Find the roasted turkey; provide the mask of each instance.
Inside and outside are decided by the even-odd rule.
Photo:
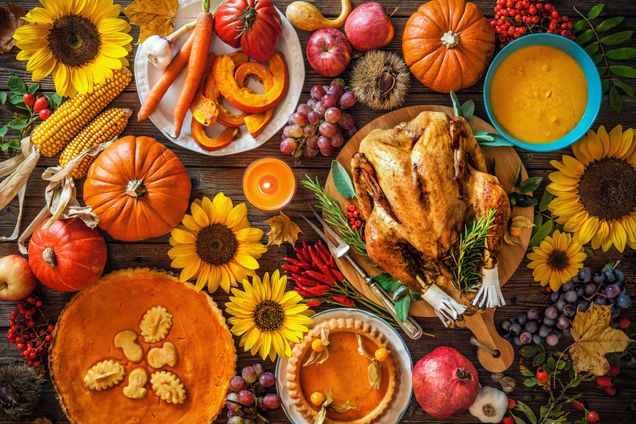
[[[369,257],[382,269],[413,288],[422,291],[434,285],[440,288],[461,304],[468,305],[475,296],[474,292],[461,295],[454,285],[451,269],[451,257],[466,224],[470,225],[475,218],[487,214],[490,209],[496,209],[494,224],[484,250],[484,269],[494,269],[511,213],[507,194],[497,177],[488,173],[485,159],[468,123],[462,117],[451,117],[442,112],[423,112],[408,122],[402,123],[393,128],[372,130],[361,142],[359,152],[354,155],[351,162],[353,180],[361,212],[366,220],[366,246]],[[460,307],[459,314],[466,308]]]

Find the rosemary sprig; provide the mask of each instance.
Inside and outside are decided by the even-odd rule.
[[[313,192],[317,199],[319,208],[323,211],[325,220],[339,233],[343,240],[351,246],[356,254],[367,256],[366,245],[362,237],[361,231],[352,229],[345,214],[344,205],[338,202],[325,192],[317,177],[314,182],[308,175],[301,183],[304,187]]]
[[[481,282],[481,267],[483,260],[483,254],[489,232],[493,225],[496,209],[490,209],[487,214],[474,220],[471,227],[465,226],[464,233],[460,238],[457,253],[453,253],[452,257],[455,266],[453,270],[454,278],[454,284],[458,290],[462,293],[476,290]]]

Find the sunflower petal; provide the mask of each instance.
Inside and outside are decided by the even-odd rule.
[[[240,253],[236,255],[235,260],[237,262],[242,266],[248,269],[253,270],[258,269],[259,265],[257,261],[251,256],[244,254],[240,254]]]

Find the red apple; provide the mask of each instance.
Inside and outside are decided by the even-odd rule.
[[[384,6],[376,2],[368,2],[360,5],[353,10],[347,18],[344,27],[346,35],[353,46],[357,51],[364,51],[382,48],[392,41],[394,34],[394,28],[389,16]]]
[[[36,281],[30,268],[27,260],[21,256],[17,255],[11,255],[0,258],[0,300],[7,301],[16,301],[27,297],[34,289],[36,285]]]
[[[351,45],[344,34],[338,30],[333,28],[324,28],[314,32],[308,41],[306,52],[309,63],[314,70],[321,75],[331,77],[335,77],[344,71],[350,62],[352,50]]]

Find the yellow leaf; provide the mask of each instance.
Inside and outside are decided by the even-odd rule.
[[[268,245],[275,245],[279,246],[284,243],[287,242],[293,246],[298,239],[298,235],[301,231],[298,225],[292,221],[289,217],[282,212],[264,222],[272,228],[267,234],[268,236]]]
[[[578,311],[574,319],[571,330],[571,334],[575,341],[570,350],[575,372],[587,371],[597,376],[605,375],[609,369],[609,364],[605,357],[605,353],[616,352],[623,352],[631,341],[627,335],[622,331],[609,326],[611,318],[611,307],[592,304],[587,312]]]
[[[147,38],[152,35],[166,36],[174,31],[174,21],[178,7],[178,0],[136,0],[123,9],[131,24],[140,27],[140,33],[138,43],[142,43]]]

